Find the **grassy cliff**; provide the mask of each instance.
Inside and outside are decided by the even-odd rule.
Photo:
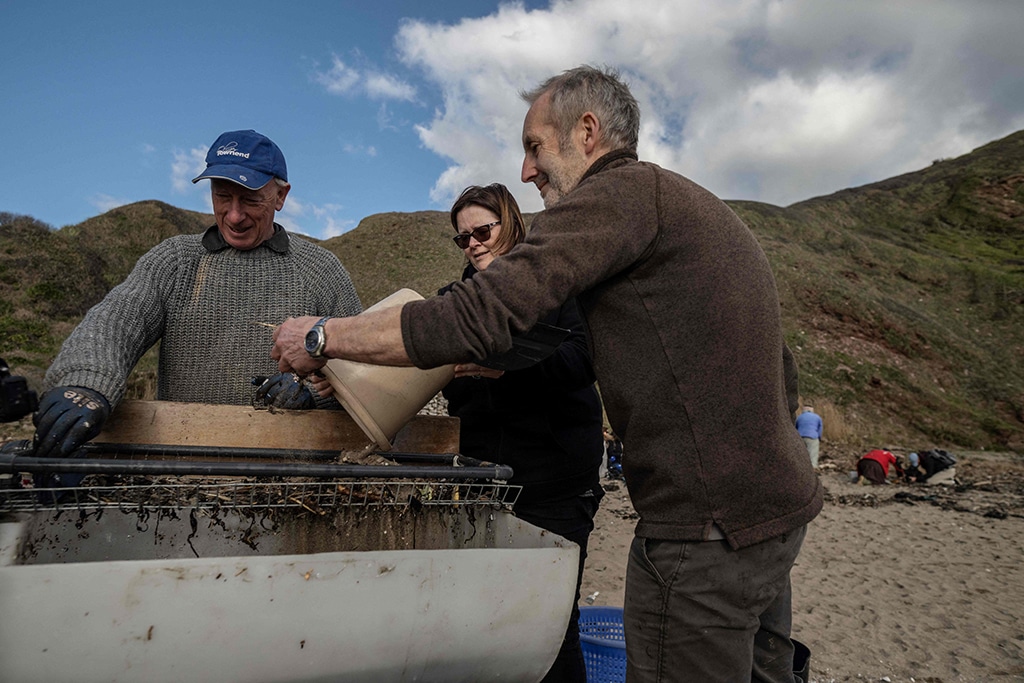
[[[1024,450],[1024,131],[954,159],[937,161],[926,169],[784,207],[743,201],[728,202],[759,238],[775,270],[787,339],[800,364],[802,397],[826,415],[826,438],[867,445],[885,443]],[[143,251],[170,235],[202,231],[213,218],[149,200],[119,208],[57,231],[31,218],[0,213],[0,355],[37,386],[62,341],[86,310],[126,275]],[[458,275],[464,260],[449,238],[453,234],[445,212],[383,213],[365,218],[355,230],[320,243],[338,255],[350,273],[366,306],[405,286],[428,296]],[[136,373],[132,395],[144,397],[151,390],[154,368],[150,353]]]

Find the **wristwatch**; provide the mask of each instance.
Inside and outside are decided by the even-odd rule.
[[[322,356],[326,343],[324,325],[332,316],[325,316],[318,320],[305,336],[304,345],[305,349],[312,358],[321,358]]]

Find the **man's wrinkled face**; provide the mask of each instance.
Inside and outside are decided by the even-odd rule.
[[[272,180],[258,190],[251,190],[239,184],[221,179],[211,179],[212,200],[215,218],[221,236],[232,247],[243,251],[255,248],[273,235],[274,213],[282,208],[291,186],[286,185],[282,186]]]
[[[582,150],[571,142],[562,149],[558,137],[558,132],[550,117],[550,95],[546,92],[531,105],[524,121],[523,134],[524,157],[521,179],[524,183],[533,182],[538,188],[546,208],[550,208],[577,185],[587,170],[587,162]]]

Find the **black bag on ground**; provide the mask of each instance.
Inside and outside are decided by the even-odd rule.
[[[947,451],[942,449],[933,449],[927,452],[938,466],[934,471],[940,471],[946,469],[955,465],[957,461],[955,456]]]

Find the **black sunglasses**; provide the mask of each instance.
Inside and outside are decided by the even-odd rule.
[[[452,238],[456,245],[461,249],[465,249],[469,246],[471,237],[482,243],[488,240],[491,234],[491,229],[495,226],[500,225],[500,221],[495,221],[490,223],[477,227],[466,233],[460,233]]]

